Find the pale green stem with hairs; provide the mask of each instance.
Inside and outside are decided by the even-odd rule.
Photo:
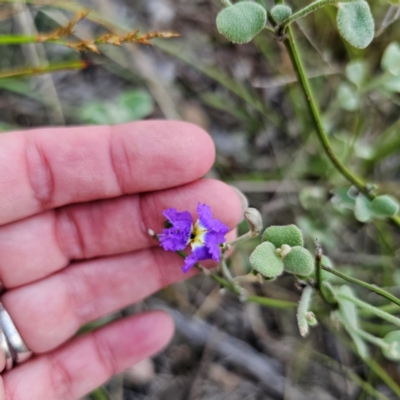
[[[373,306],[353,296],[349,296],[345,294],[341,294],[340,291],[337,295],[338,298],[346,299],[361,308],[368,310],[370,313],[375,315],[391,323],[400,327],[400,318],[394,316],[385,312],[380,309]]]
[[[396,304],[400,306],[400,299],[388,292],[376,286],[352,277],[346,275],[342,273],[335,269],[322,265],[322,269],[323,269],[349,282],[354,283],[372,291],[381,296],[386,298]]]
[[[283,29],[298,19],[304,17],[320,8],[321,8],[327,5],[335,4],[339,3],[339,1],[337,0],[317,0],[297,12],[293,14],[281,23],[280,25]],[[346,3],[350,2],[359,1],[357,0],[340,0],[340,2],[341,3]]]
[[[366,341],[375,345],[383,349],[388,350],[390,349],[390,345],[385,342],[381,339],[366,332],[360,329],[356,329],[352,328],[352,329],[356,335],[357,335]]]

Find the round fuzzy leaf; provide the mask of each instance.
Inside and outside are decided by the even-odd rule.
[[[218,15],[216,20],[218,31],[229,40],[234,43],[242,44],[250,42],[265,26],[266,22],[266,10],[260,5],[256,3],[248,1],[243,1],[222,10]]]
[[[302,276],[309,276],[314,270],[314,259],[310,252],[306,249],[300,246],[296,246],[291,249],[290,253],[283,258],[284,268],[285,271],[294,274]]]
[[[262,241],[271,242],[276,248],[280,248],[282,245],[286,244],[292,247],[297,246],[303,246],[303,240],[302,233],[296,225],[290,224],[292,225],[280,226],[271,226],[265,230],[262,237]]]
[[[400,75],[400,46],[398,42],[393,42],[389,44],[384,53],[381,61],[381,65],[382,69],[383,69],[391,74],[396,76]]]
[[[393,216],[398,213],[399,206],[396,200],[391,197],[387,195],[383,195],[377,197],[371,201],[370,208],[374,215],[381,217],[388,217]]]
[[[374,35],[374,22],[369,5],[365,0],[359,0],[348,3],[338,3],[337,23],[339,31],[342,37],[354,47],[361,49],[365,48],[372,42]]]
[[[276,254],[276,250],[273,244],[268,242],[264,242],[257,246],[250,256],[250,263],[255,270],[265,277],[270,278],[274,278],[282,274],[283,270],[283,262],[281,258]]]
[[[292,15],[292,9],[288,6],[280,4],[279,4],[275,6],[270,11],[273,18],[277,24],[281,24],[281,23]]]
[[[389,348],[387,349],[382,348],[382,351],[385,357],[390,360],[395,361],[400,361],[400,332],[398,329],[397,331],[393,331],[387,334],[383,339],[384,342],[389,345]]]
[[[355,202],[355,206],[354,213],[357,220],[361,222],[365,222],[369,220],[371,218],[370,201],[364,194],[360,193],[357,197]]]

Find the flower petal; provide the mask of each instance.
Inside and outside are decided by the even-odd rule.
[[[159,237],[160,243],[164,250],[171,251],[176,251],[185,249],[189,241],[192,229],[192,218],[190,213],[186,211],[184,212],[179,212],[174,208],[169,208],[162,213],[172,225],[170,228],[165,228],[162,232]]]
[[[221,249],[219,245],[225,242],[226,240],[224,236],[224,234],[217,232],[210,232],[206,234],[205,239],[205,244],[208,250],[208,252],[210,256],[209,258],[211,258],[216,261],[219,262],[221,253]]]
[[[208,250],[206,246],[199,246],[195,248],[194,248],[191,254],[185,258],[185,263],[182,269],[185,273],[190,269],[199,261],[206,260],[211,258],[211,255]]]
[[[219,232],[225,235],[228,231],[229,230],[227,226],[220,221],[216,219],[215,220],[212,216],[211,210],[209,206],[205,204],[198,203],[197,210],[197,211],[201,225],[203,226],[209,231]]]
[[[163,211],[163,214],[167,219],[170,223],[176,227],[182,225],[180,224],[187,225],[191,225],[192,223],[192,218],[191,214],[187,211],[182,212],[178,212],[175,208],[170,208]]]

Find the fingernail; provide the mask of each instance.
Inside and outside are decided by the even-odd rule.
[[[242,215],[243,215],[245,211],[248,207],[249,206],[249,202],[247,198],[239,189],[234,186],[230,185],[235,191],[237,194],[240,200],[242,208]]]

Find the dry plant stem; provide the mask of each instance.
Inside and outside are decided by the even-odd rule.
[[[315,241],[315,255],[316,275],[315,273],[316,279],[315,286],[325,303],[330,304],[331,306],[331,304],[326,297],[322,289],[322,251],[321,247],[317,241]]]
[[[386,298],[396,304],[400,306],[400,299],[399,299],[390,293],[374,285],[365,282],[360,280],[346,275],[336,270],[326,266],[322,265],[322,269],[323,269],[349,282],[357,284],[363,287],[372,291],[381,296]]]
[[[20,69],[16,69],[8,71],[0,71],[0,79],[4,78],[28,76],[46,73],[48,73],[65,70],[78,70],[86,68],[89,64],[84,61],[79,60],[77,61],[51,64],[38,67],[29,67]]]
[[[336,169],[350,182],[362,192],[368,196],[371,200],[376,197],[369,189],[365,181],[346,167],[333,151],[328,137],[323,127],[321,115],[317,102],[316,102],[299,53],[294,37],[293,32],[289,25],[287,28],[287,34],[283,42],[289,54],[292,64],[297,76],[301,89],[303,92],[310,115],[318,137],[326,154]],[[400,228],[400,217],[394,216],[389,219]]]

